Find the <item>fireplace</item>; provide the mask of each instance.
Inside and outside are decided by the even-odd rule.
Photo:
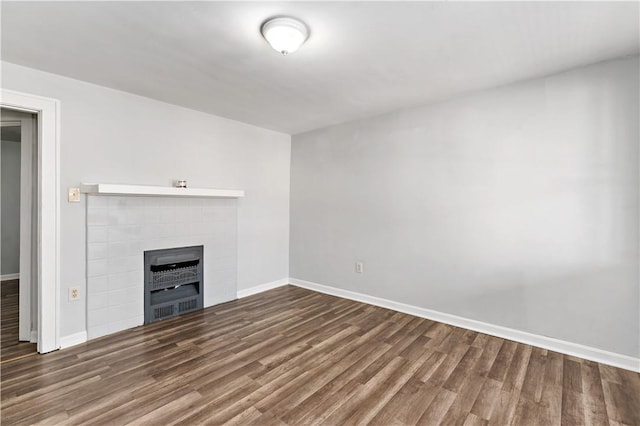
[[[202,246],[201,277],[196,288],[203,299],[201,307],[205,308],[237,298],[237,200],[233,198],[177,198],[154,196],[138,197],[134,196],[88,195],[87,200],[87,331],[89,340],[95,338],[144,324],[147,320],[145,316],[145,252],[166,249]],[[192,298],[195,287],[181,289],[182,284],[195,284],[184,281],[165,288],[177,287],[193,303]],[[173,310],[187,309],[187,305],[177,305]],[[153,302],[164,301],[159,295]]]
[[[203,246],[187,247],[144,251],[145,274],[144,279],[144,295],[145,301],[144,312],[145,324],[197,310],[203,308],[203,295],[204,291],[203,274]]]

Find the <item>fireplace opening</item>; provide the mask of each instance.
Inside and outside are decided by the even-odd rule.
[[[144,310],[145,324],[204,308],[203,307],[203,246],[186,247],[145,251],[144,256],[145,305]]]

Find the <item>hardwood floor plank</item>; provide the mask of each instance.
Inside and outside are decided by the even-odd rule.
[[[385,426],[395,424],[416,424],[426,409],[431,404],[437,393],[438,389],[430,385],[420,381],[413,376],[402,387],[376,415],[370,422],[372,425]]]
[[[608,418],[602,383],[597,363],[591,362],[586,362],[582,367],[582,382],[585,425],[608,425]]]
[[[487,375],[490,378],[498,381],[503,382],[517,347],[517,343],[510,341],[503,341],[499,351]]]
[[[474,347],[469,347],[467,351],[443,385],[443,387],[454,392],[459,392],[463,384],[467,383],[467,380],[470,376],[468,372],[473,370],[475,364],[479,359],[482,353],[481,349]]]
[[[456,394],[441,387],[437,394],[429,406],[418,420],[417,425],[422,425],[427,426],[440,424],[442,420],[453,403],[456,397]]]
[[[485,345],[480,347],[479,338],[475,339],[473,346],[482,349],[482,353],[480,358],[473,368],[480,376],[488,376],[489,373],[502,347],[504,340],[496,337],[480,334],[477,336],[486,336],[481,340]]]
[[[140,417],[129,423],[132,425],[147,425],[170,424],[172,420],[181,417],[185,411],[189,411],[196,404],[202,401],[202,395],[195,391],[192,391],[173,400]]]
[[[521,344],[517,344],[516,351],[515,351],[510,364],[503,381],[503,390],[508,392],[521,391],[525,378],[530,355],[532,350],[532,346]]]
[[[552,352],[548,352],[541,393],[540,402],[538,406],[538,414],[541,424],[550,425],[560,425],[562,416],[563,370],[563,358],[561,354]]]
[[[346,401],[342,404],[321,423],[328,425],[345,424],[350,417],[354,417],[349,422],[352,424],[360,416],[364,414],[362,408],[367,403],[372,404],[370,409],[375,409],[377,401],[373,398],[368,397],[382,390],[388,390],[382,385],[388,382],[394,383],[401,374],[403,368],[408,364],[408,360],[398,357],[394,357],[381,368],[375,375],[365,382],[360,381],[361,385],[358,390]]]
[[[564,357],[563,378],[563,387],[566,389],[571,390],[578,393],[582,393],[582,385],[581,364],[577,362],[572,360],[566,356]]]
[[[470,412],[480,418],[488,421],[491,417],[496,405],[499,400],[499,395],[502,387],[502,383],[492,379],[487,378],[484,382],[481,390],[476,400],[470,410]]]
[[[569,389],[563,389],[562,396],[562,411],[561,424],[566,425],[581,425],[585,424],[583,401],[582,394]]]
[[[355,378],[372,363],[392,347],[386,344],[379,344],[372,342],[354,351],[360,354],[361,348],[364,355],[337,376],[292,408],[282,416],[283,420],[290,424],[303,424],[308,422],[312,419],[321,419],[320,413],[324,413],[328,416],[332,411],[332,407],[337,408],[339,402],[352,392],[356,388],[361,385]]]
[[[472,413],[470,413],[465,419],[463,426],[484,426],[488,425],[488,421],[477,416]]]
[[[498,395],[491,418],[489,420],[489,425],[498,426],[511,425],[515,416],[517,405],[520,399],[520,392],[516,391],[512,392],[501,390]]]
[[[533,348],[531,354],[522,386],[522,395],[531,401],[538,403],[541,401],[542,393],[542,389],[545,377],[547,354],[546,350],[538,348]]]
[[[463,423],[470,412],[484,384],[485,378],[481,376],[472,373],[466,376],[459,389],[456,393],[456,397],[442,420],[442,425],[458,425]]]

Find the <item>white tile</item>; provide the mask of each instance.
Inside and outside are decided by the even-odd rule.
[[[139,225],[143,225],[147,223],[146,216],[146,211],[141,208],[133,208],[127,210],[127,215],[126,219],[128,224]]]
[[[144,214],[144,220],[145,224],[155,224],[160,223],[161,217],[160,209],[154,206],[155,207],[147,207],[143,210]]]
[[[93,277],[107,274],[107,259],[101,259],[99,260],[91,260],[87,261],[87,277]]]
[[[202,208],[195,206],[197,207],[193,207],[186,212],[186,216],[188,217],[188,221],[187,219],[186,222],[196,224],[203,222],[204,217]]]
[[[144,209],[157,208],[158,206],[158,198],[160,197],[142,197],[143,201],[142,205]]]
[[[125,225],[119,225],[117,226],[110,226],[108,229],[108,239],[109,243],[121,241],[127,241],[129,238],[129,234],[126,229]]]
[[[157,204],[156,204],[159,208],[164,209],[173,207],[175,204],[173,199],[168,197],[158,197],[157,200]]]
[[[88,311],[87,316],[87,327],[94,327],[102,325],[108,324],[110,319],[109,314],[110,308],[107,307],[105,308]]]
[[[235,270],[237,267],[237,257],[233,255],[229,256],[215,258],[211,257],[207,257],[207,265],[206,265],[209,270],[231,270],[231,269]]]
[[[108,257],[110,258],[117,257],[125,255],[129,255],[128,250],[130,242],[126,241],[116,241],[108,243]]]
[[[88,327],[87,334],[88,339],[93,339],[107,335],[111,333],[111,324],[105,324],[107,325],[94,326]]]
[[[142,265],[139,271],[128,272],[111,274],[108,277],[108,288],[110,291],[138,286],[143,288],[144,282],[144,277]]]
[[[138,326],[143,325],[144,321],[143,315],[138,315],[132,317],[113,322],[113,323],[109,324],[109,333],[113,333],[121,331]]]
[[[108,206],[108,197],[102,196],[87,195],[87,207],[90,208],[107,208]]]
[[[87,299],[87,305],[88,315],[91,315],[90,311],[94,311],[99,309],[108,308],[108,292],[104,291],[104,292],[89,293],[89,297]]]
[[[205,274],[205,283],[226,283],[231,281],[235,281],[236,277],[236,269],[217,269],[205,268],[204,272]]]
[[[109,242],[108,257],[135,256],[139,256],[143,252],[142,247],[142,240],[136,240],[132,241],[122,241],[110,243]]]
[[[165,223],[160,226],[160,235],[159,235],[161,238],[166,237],[171,237],[175,236],[176,228],[176,224],[174,223]]]
[[[141,239],[144,240],[150,240],[154,239],[159,238],[162,232],[163,226],[162,224],[155,223],[151,223],[142,226]]]
[[[108,226],[123,225],[127,225],[127,209],[123,208],[110,208],[108,211]]]
[[[128,256],[110,257],[107,262],[107,267],[110,274],[115,274],[127,272],[136,271],[143,268],[143,254],[141,253],[138,255],[132,256]]]
[[[146,204],[149,197],[139,196],[131,196],[133,197],[128,197],[130,201],[129,202],[129,206],[135,208],[143,208]]]
[[[102,208],[87,208],[87,226],[95,226],[99,225],[101,226],[108,225],[108,209]]]
[[[133,241],[140,240],[142,237],[142,225],[128,225],[127,231],[129,234],[129,241]]]
[[[196,235],[198,235],[200,229],[200,225],[192,221],[188,221],[181,225],[181,230],[182,234],[190,237]]]
[[[87,285],[88,299],[92,298],[94,294],[99,293],[106,292],[108,289],[108,277],[105,275],[101,275],[103,276],[89,277],[87,280]]]
[[[87,231],[87,243],[102,242],[106,242],[108,239],[108,227],[104,226],[88,226]]]
[[[129,241],[136,240],[140,239],[141,235],[141,226],[137,225],[117,225],[108,227],[108,242]]]
[[[108,308],[110,316],[114,322],[116,321],[139,316],[144,314],[144,307],[142,304],[134,303],[126,303],[121,305],[111,306]]]
[[[171,224],[175,223],[177,214],[175,209],[171,207],[164,207],[159,210],[159,223],[166,224]]]
[[[105,243],[87,243],[87,259],[92,260],[103,259],[108,257],[107,244]]]
[[[181,247],[188,245],[185,241],[185,239],[181,237],[177,237],[173,236],[174,237],[168,237],[164,239],[164,244],[162,245],[166,248],[170,248]]]
[[[121,305],[129,303],[143,303],[143,290],[137,291],[136,289],[128,288],[117,290],[108,292],[108,302],[110,307]]]
[[[137,207],[142,206],[143,202],[139,199],[143,197],[125,196],[110,196],[109,199],[109,209],[118,208],[124,208]]]

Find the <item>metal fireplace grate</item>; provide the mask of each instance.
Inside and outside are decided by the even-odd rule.
[[[145,267],[145,323],[149,323],[154,321],[171,317],[203,308],[203,246],[188,247],[148,251],[144,251]]]
[[[180,285],[192,282],[198,278],[198,265],[196,264],[192,266],[188,266],[171,270],[152,272],[151,290],[154,290],[164,288],[168,286],[173,286]]]

